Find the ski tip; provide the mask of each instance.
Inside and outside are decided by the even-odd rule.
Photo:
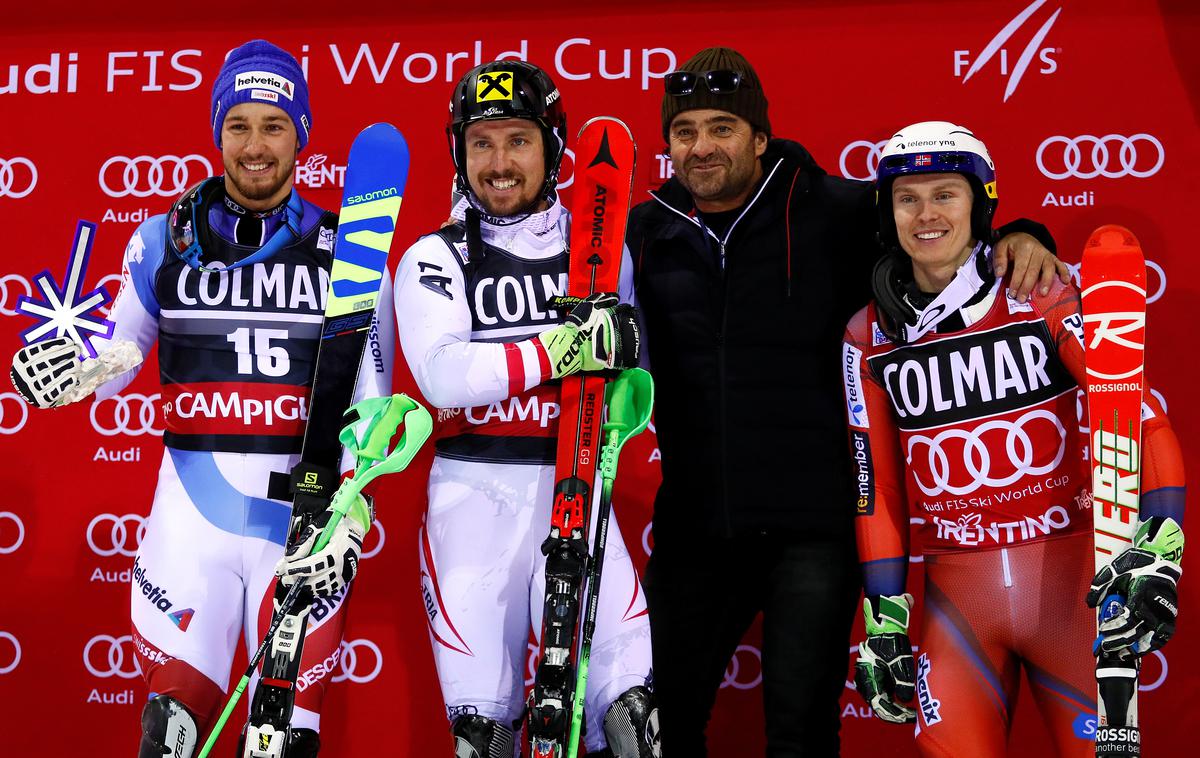
[[[1111,249],[1134,248],[1140,249],[1140,245],[1137,239],[1130,230],[1122,226],[1113,224],[1108,224],[1099,227],[1091,233],[1087,243],[1087,248],[1102,248]]]
[[[600,127],[618,128],[623,129],[625,133],[632,141],[632,132],[624,121],[615,117],[607,116],[597,116],[585,122],[578,133],[578,138],[582,139],[585,133],[592,129],[602,128]]]

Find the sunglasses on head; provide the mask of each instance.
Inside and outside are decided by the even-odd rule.
[[[704,72],[676,71],[668,74],[664,77],[665,90],[667,94],[675,96],[685,96],[693,93],[699,81],[704,81],[710,93],[715,95],[728,94],[737,90],[740,85],[742,76],[741,72],[732,70],[711,70]]]

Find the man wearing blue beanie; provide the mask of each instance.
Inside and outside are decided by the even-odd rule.
[[[277,571],[282,571],[288,534],[301,526],[290,518],[292,496],[275,472],[290,472],[301,453],[338,217],[300,198],[292,186],[295,158],[308,141],[312,123],[303,71],[291,55],[267,41],[253,40],[231,51],[214,82],[209,119],[225,172],[190,188],[167,212],[141,223],[126,248],[121,287],[111,312],[116,327],[107,351],[85,371],[77,359],[79,350],[70,340],[49,340],[23,348],[14,361],[14,383],[31,404],[47,409],[89,397],[110,398],[128,385],[157,341],[166,447],[150,516],[146,519],[132,573],[131,621],[138,666],[152,694],[142,713],[139,758],[193,757],[215,721],[227,690],[238,638],[256,647],[272,615]],[[238,754],[244,758],[313,758],[318,754],[321,702],[339,655],[348,591],[372,517],[370,504],[362,500],[340,524],[325,549],[304,560],[305,530],[286,559],[316,568],[309,585],[320,597],[285,619],[283,629],[306,629],[302,649],[281,678],[265,675],[252,700],[251,721]],[[370,350],[381,359],[362,363],[353,400],[390,393],[394,326],[390,278],[385,272]],[[314,526],[328,523],[328,511],[311,515]]]

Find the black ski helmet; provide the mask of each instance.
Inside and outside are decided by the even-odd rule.
[[[469,124],[482,120],[525,119],[536,122],[542,132],[545,154],[545,177],[540,197],[550,197],[556,184],[566,141],[566,118],[557,87],[547,73],[533,64],[517,60],[499,60],[480,65],[466,73],[457,84],[451,98],[449,120],[446,129],[459,191],[465,195],[471,191],[467,174],[464,135]]]

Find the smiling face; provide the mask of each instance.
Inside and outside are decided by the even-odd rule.
[[[545,155],[541,130],[535,122],[524,119],[480,120],[469,125],[464,134],[467,175],[474,195],[487,213],[497,217],[509,216],[523,212],[544,210],[548,205],[541,192],[545,177]]]
[[[281,108],[262,103],[242,103],[230,109],[222,124],[221,147],[226,189],[232,199],[250,210],[265,211],[279,205],[290,194],[295,161],[298,150],[298,140],[294,122]]]
[[[672,120],[669,130],[670,153],[675,174],[692,196],[697,209],[703,212],[717,212],[739,208],[762,176],[760,157],[766,149],[768,139],[766,134],[755,130],[747,120],[726,111],[711,109],[692,109],[680,113]]]
[[[919,287],[925,292],[939,292],[947,285],[963,262],[968,258],[976,243],[971,233],[971,215],[973,204],[973,193],[970,183],[959,173],[930,173],[901,176],[895,179],[891,189],[893,215],[900,244],[912,260],[914,275]]]

